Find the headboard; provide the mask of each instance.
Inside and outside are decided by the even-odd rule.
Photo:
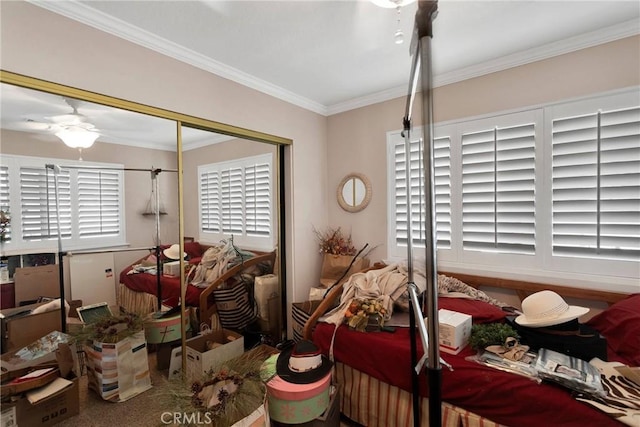
[[[521,301],[529,295],[542,290],[551,290],[566,298],[578,298],[593,301],[606,302],[609,306],[627,297],[627,293],[621,293],[588,289],[582,289],[564,286],[508,279],[504,279],[484,276],[441,271],[437,273],[456,278],[473,287],[479,289],[483,287],[490,287],[506,289],[516,292]],[[331,290],[310,317],[303,328],[303,335],[305,339],[311,339],[312,331],[318,319],[333,306],[342,293],[343,285],[341,284]],[[369,269],[383,268],[385,264],[377,263]]]

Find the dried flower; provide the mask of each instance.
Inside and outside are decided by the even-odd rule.
[[[6,235],[11,221],[11,219],[10,215],[8,211],[0,210],[0,242],[5,242],[7,239]]]
[[[340,227],[334,229],[330,228],[325,232],[321,232],[314,228],[314,232],[318,240],[320,253],[338,255],[355,255],[357,251],[352,242],[351,236],[344,236]]]

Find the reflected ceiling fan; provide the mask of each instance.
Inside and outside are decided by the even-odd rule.
[[[49,131],[53,133],[64,142],[64,144],[72,148],[76,148],[80,150],[91,147],[96,140],[100,135],[100,131],[96,126],[89,122],[86,116],[78,112],[78,108],[81,101],[73,98],[63,98],[67,105],[72,108],[72,112],[67,114],[45,117],[45,121],[38,121],[27,117],[27,122],[32,126],[36,126],[43,130]]]

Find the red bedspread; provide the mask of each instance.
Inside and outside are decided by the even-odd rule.
[[[468,347],[458,355],[442,354],[442,358],[453,366],[454,371],[450,371],[444,366],[442,370],[442,397],[445,401],[507,426],[518,427],[537,427],[544,425],[583,427],[587,425],[608,426],[620,426],[621,424],[603,413],[573,399],[567,389],[550,384],[539,384],[525,377],[504,372],[464,359],[474,352]],[[410,338],[408,328],[396,328],[395,333],[379,332],[356,332],[342,325],[336,333],[334,348],[334,358],[378,379],[406,390],[411,391]],[[327,355],[335,326],[326,323],[318,323],[314,331],[313,340]],[[426,375],[421,375],[421,395],[428,396]],[[422,356],[422,346],[418,337],[418,356]]]
[[[120,273],[120,283],[123,284],[128,288],[135,291],[148,293],[153,295],[157,295],[157,278],[156,274],[142,273],[126,274],[132,269],[131,265]],[[180,278],[161,275],[161,300],[165,300],[169,299],[178,303],[180,296]],[[190,306],[199,306],[199,299],[201,292],[205,289],[188,284],[186,292],[186,303]],[[188,261],[192,264],[198,265],[200,258],[195,258]]]

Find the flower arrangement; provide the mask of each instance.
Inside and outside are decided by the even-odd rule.
[[[345,320],[349,327],[362,332],[366,330],[368,326],[371,328],[376,329],[384,326],[385,317],[387,313],[387,311],[379,300],[370,299],[362,300],[354,299],[346,310],[345,313]]]
[[[143,330],[143,321],[140,316],[130,313],[102,317],[96,321],[88,324],[75,337],[81,341],[90,340],[98,342],[111,343],[116,343],[126,338],[130,337]]]
[[[319,252],[323,254],[344,255],[350,255],[352,256],[356,254],[357,250],[353,244],[351,236],[344,236],[340,227],[336,228],[329,228],[326,232],[321,232],[314,228],[314,232],[319,244]]]
[[[4,242],[7,240],[6,233],[11,221],[11,219],[10,215],[8,211],[0,210],[0,242]]]

